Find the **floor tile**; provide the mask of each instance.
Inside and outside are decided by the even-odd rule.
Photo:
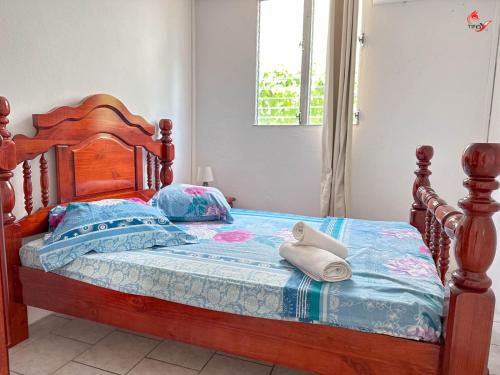
[[[119,328],[118,330],[122,332],[128,333],[144,337],[156,340],[161,341],[164,339],[162,338],[157,336],[151,335],[136,331]]]
[[[68,323],[70,320],[66,318],[60,317],[53,314],[43,318],[29,326],[29,331],[30,337],[37,336],[41,336],[49,333],[53,330]]]
[[[27,345],[10,356],[10,366],[13,371],[26,375],[37,375],[50,374],[89,348],[87,344],[55,335],[49,334]]]
[[[132,368],[158,344],[158,341],[136,335],[115,331],[110,334],[88,350],[76,358],[75,361],[81,363],[105,370],[120,374],[124,374]]]
[[[29,338],[9,350],[9,353],[12,354],[20,350],[36,340],[49,334],[53,330],[68,323],[70,320],[54,315],[50,315],[43,318],[29,326]]]
[[[212,356],[214,352],[213,350],[191,345],[170,340],[165,340],[152,352],[147,357],[197,370],[200,370],[209,360]]]
[[[145,358],[135,367],[127,375],[196,375],[197,371],[178,366],[163,362],[152,359]]]
[[[80,319],[75,319],[69,321],[65,324],[54,329],[53,333],[61,336],[85,342],[90,344],[94,344],[114,330],[114,328],[110,326],[98,323],[91,321]]]
[[[111,374],[111,373],[85,365],[73,362],[70,362],[60,369],[53,374],[56,375],[107,375]]]
[[[493,327],[492,334],[491,343],[495,345],[500,345],[500,322],[493,322]]]
[[[247,357],[236,355],[224,352],[218,352],[218,354],[234,358],[239,359],[245,360],[261,364],[269,366],[273,366],[273,364],[271,362],[261,361]]]
[[[53,315],[67,319],[78,319],[72,316],[60,313],[54,313]]]
[[[276,365],[273,370],[272,373],[272,375],[314,375],[311,373],[302,371],[294,369],[292,369]]]
[[[244,360],[229,357],[216,354],[212,358],[199,374],[202,375],[232,375],[236,374],[235,369],[237,369],[237,375],[269,375],[271,371],[272,367],[267,366]]]
[[[500,375],[500,346],[492,345],[490,348],[489,364],[488,365],[490,371],[490,375]]]

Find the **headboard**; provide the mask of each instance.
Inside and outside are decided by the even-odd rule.
[[[149,123],[142,117],[132,114],[121,101],[111,95],[99,94],[87,97],[76,107],[59,107],[48,113],[33,115],[33,124],[37,131],[34,137],[19,135],[13,137],[8,129],[10,105],[7,99],[0,96],[0,193],[3,198],[3,222],[5,226],[6,249],[4,254],[0,254],[0,265],[3,270],[3,290],[7,292],[4,302],[9,320],[9,339],[11,344],[20,341],[26,334],[26,306],[15,302],[21,298],[15,294],[20,291],[14,274],[15,266],[19,264],[19,251],[23,237],[33,235],[47,230],[49,206],[49,166],[45,154],[54,148],[57,203],[65,203],[75,200],[93,200],[102,198],[135,196],[149,198],[162,186],[171,184],[173,179],[172,164],[174,157],[174,147],[171,136],[172,124],[171,120],[159,120],[160,138],[155,140],[155,126]],[[11,182],[15,168],[22,165],[25,216],[17,220],[13,213],[17,197]],[[32,163],[39,157],[41,201],[42,208],[33,213]],[[146,190],[144,186],[144,164],[146,164]]]
[[[34,137],[18,135],[11,140],[10,136],[4,137],[11,146],[15,157],[5,166],[0,165],[0,169],[12,171],[14,166],[22,163],[24,180],[25,208],[29,216],[33,209],[33,203],[31,173],[31,163],[35,157],[40,156],[40,174],[41,202],[45,208],[49,203],[48,164],[45,155],[52,147],[55,151],[57,203],[64,203],[76,200],[97,198],[104,194],[109,195],[144,190],[143,175],[144,151],[146,155],[147,188],[151,189],[170,184],[173,178],[171,166],[174,158],[174,148],[171,137],[172,124],[170,120],[160,120],[161,140],[154,139],[155,127],[140,116],[131,114],[124,104],[114,97],[106,94],[99,94],[88,97],[75,107],[59,107],[48,113],[33,115],[33,125],[38,130]],[[12,209],[11,204],[7,204],[4,212],[11,215]],[[2,98],[4,108],[8,108],[8,102]],[[5,119],[9,113],[3,113]]]

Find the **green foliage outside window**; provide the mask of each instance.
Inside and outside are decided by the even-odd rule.
[[[264,72],[259,79],[258,96],[258,125],[299,125],[300,97],[301,76],[300,72],[293,73],[285,69],[268,72]],[[324,80],[311,74],[312,79],[309,108],[309,119],[308,124],[323,124],[324,102],[324,95],[325,87]]]

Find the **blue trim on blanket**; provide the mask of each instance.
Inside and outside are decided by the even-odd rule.
[[[295,318],[301,321],[305,322],[320,321],[320,309],[322,282],[318,282],[303,273],[299,269],[295,271],[288,281],[283,290],[283,316],[290,318]],[[345,220],[344,218],[335,218],[329,217],[324,219],[319,230],[339,240],[343,231]]]
[[[262,211],[241,209],[233,208],[230,213],[241,216],[245,216],[256,217],[256,216],[263,217],[276,218],[291,219],[299,221],[303,220],[315,222],[322,222],[325,220],[324,218],[308,216],[301,215],[280,213],[267,211]]]

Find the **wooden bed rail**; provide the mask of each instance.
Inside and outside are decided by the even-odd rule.
[[[460,211],[449,205],[444,200],[440,198],[432,188],[428,186],[423,186],[418,189],[417,194],[421,202],[425,205],[426,209],[425,222],[423,234],[423,238],[424,242],[429,249],[432,255],[442,282],[445,284],[449,265],[449,255],[451,240],[455,239],[455,231],[463,215]]]
[[[446,278],[449,266],[449,254],[451,241],[455,238],[455,231],[459,222],[463,216],[463,213],[451,206],[437,194],[431,186],[429,177],[432,173],[429,169],[434,152],[433,147],[428,145],[417,146],[416,153],[418,169],[415,172],[416,178],[413,187],[413,195],[414,201],[410,213],[410,223],[418,229],[422,235],[423,240],[431,253],[442,282],[444,285],[446,282]]]
[[[464,152],[462,158],[463,169],[467,176],[463,184],[468,191],[468,195],[459,201],[460,211],[449,205],[430,187],[428,166],[433,153],[432,146],[419,146],[416,153],[419,167],[413,191],[415,200],[412,206],[409,222],[419,229],[434,258],[442,279],[444,283],[448,264],[450,241],[454,240],[454,254],[459,268],[453,272],[449,285],[450,291],[448,309],[445,313],[445,335],[442,365],[444,374],[487,374],[487,368],[495,302],[495,298],[487,272],[493,261],[496,250],[496,232],[492,215],[500,209],[500,204],[493,200],[491,195],[500,185],[496,179],[500,174],[500,144],[477,143],[469,145]]]

